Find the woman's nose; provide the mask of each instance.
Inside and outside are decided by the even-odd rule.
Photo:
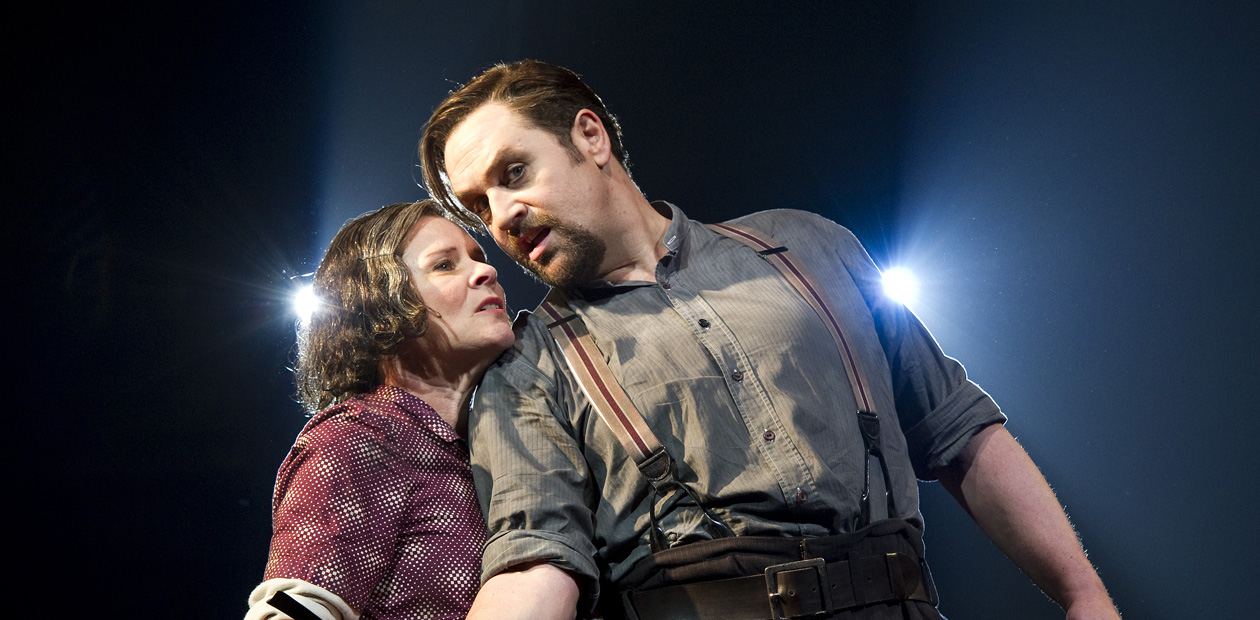
[[[491,265],[487,263],[477,263],[477,267],[474,271],[472,285],[478,287],[491,285],[497,282],[497,270]]]

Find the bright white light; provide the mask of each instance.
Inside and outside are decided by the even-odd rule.
[[[882,277],[884,292],[890,298],[904,305],[909,305],[917,299],[918,289],[918,281],[911,272],[903,268],[892,268],[883,272]]]
[[[320,303],[309,284],[298,289],[294,295],[292,301],[293,309],[296,315],[303,321],[307,321]]]

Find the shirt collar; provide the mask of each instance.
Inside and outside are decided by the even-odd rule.
[[[400,387],[389,385],[381,385],[369,396],[378,398],[398,408],[411,417],[419,424],[430,430],[434,434],[449,443],[463,440],[447,422],[429,405],[421,399]]]
[[[664,201],[655,201],[651,204],[660,212],[669,211],[670,223],[662,238],[662,242],[670,254],[678,253],[686,241],[689,220],[679,208],[671,203]]]

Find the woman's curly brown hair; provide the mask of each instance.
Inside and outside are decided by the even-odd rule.
[[[435,201],[426,200],[413,203],[396,203],[358,217],[345,224],[333,239],[315,274],[312,290],[321,304],[298,328],[298,357],[295,369],[298,399],[311,414],[360,394],[371,391],[382,382],[379,362],[405,340],[422,336],[428,327],[428,312],[411,282],[401,257],[408,235],[418,221],[424,216],[442,216],[443,212]]]

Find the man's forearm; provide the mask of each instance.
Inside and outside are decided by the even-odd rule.
[[[981,430],[970,442],[963,455],[938,473],[941,482],[971,515],[990,539],[1045,592],[1065,609],[1068,619],[1119,618],[1100,579],[1089,562],[1060,504],[1038,469],[1019,444],[1001,424],[995,424]]]
[[[579,589],[575,580],[565,571],[550,564],[541,563],[497,574],[488,580],[478,593],[467,618],[473,620],[507,619],[518,620],[573,620],[576,616],[576,608],[579,597]]]

